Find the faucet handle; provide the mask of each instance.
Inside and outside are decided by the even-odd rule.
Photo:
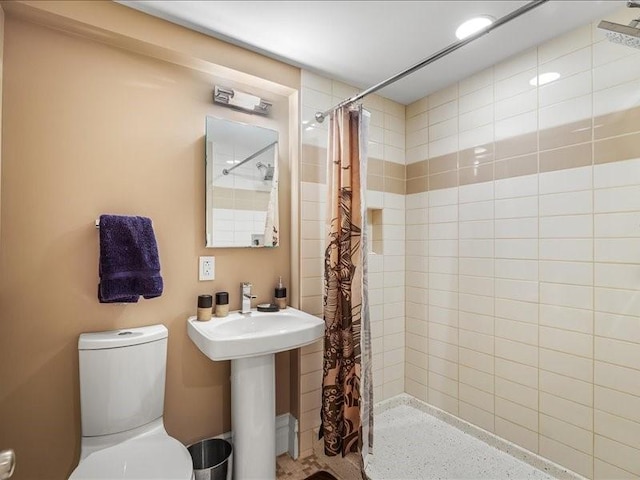
[[[241,285],[242,292],[242,296],[249,299],[254,299],[258,296],[251,294],[252,284],[248,282],[242,282]]]

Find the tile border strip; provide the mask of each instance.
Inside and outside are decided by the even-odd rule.
[[[640,158],[640,128],[636,122],[640,117],[640,106],[629,109],[495,141],[405,165],[371,157],[371,168],[368,177],[368,190],[406,195],[527,175]],[[302,143],[302,181],[314,183],[326,183],[325,167],[326,148]]]

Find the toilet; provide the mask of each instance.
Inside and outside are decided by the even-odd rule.
[[[184,445],[167,434],[163,422],[168,330],[162,324],[145,327],[103,332],[81,334],[78,341],[80,376],[80,396],[82,431],[81,458],[69,480],[92,479],[113,480],[117,479],[192,480],[194,476],[191,457]]]

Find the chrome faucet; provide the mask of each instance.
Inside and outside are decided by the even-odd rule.
[[[249,314],[251,311],[251,300],[256,298],[256,296],[251,294],[252,284],[244,281],[241,285],[241,297],[242,301],[241,314]]]

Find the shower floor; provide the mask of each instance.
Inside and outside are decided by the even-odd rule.
[[[374,434],[374,453],[367,469],[367,475],[372,480],[394,480],[407,479],[416,480],[439,479],[490,479],[494,480],[511,479],[554,479],[550,475],[529,465],[498,449],[422,411],[407,405],[393,407],[375,415]]]

